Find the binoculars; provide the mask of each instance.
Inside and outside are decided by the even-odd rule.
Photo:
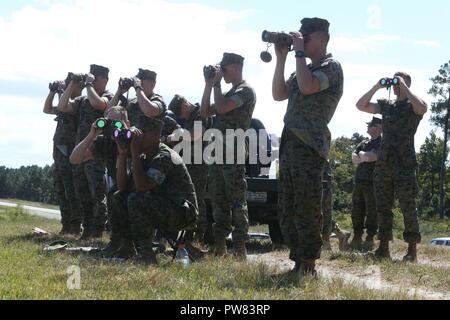
[[[129,90],[130,88],[134,86],[134,80],[130,78],[120,78],[119,83],[119,87],[123,89]]]
[[[64,91],[59,88],[60,84],[59,81],[55,81],[49,84],[49,90],[52,92],[61,92]]]
[[[84,83],[85,81],[86,83],[87,75],[88,74],[79,74],[69,73],[68,77],[69,81],[80,82]]]
[[[124,126],[123,122],[115,120],[105,119],[106,118],[101,118],[96,121],[95,126],[99,129],[106,130],[111,129],[113,130],[118,129],[120,130],[124,128]]]
[[[131,130],[127,129],[114,129],[112,137],[116,140],[119,144],[120,145],[125,147],[128,146],[131,141],[133,137],[133,134]]]
[[[397,77],[393,78],[384,78],[379,81],[380,85],[384,87],[389,88],[392,86],[395,86],[400,84],[400,79]]]
[[[292,46],[293,44],[292,36],[286,33],[280,32],[270,32],[266,30],[264,30],[262,34],[262,41],[264,42],[276,44],[283,44],[288,46]]]
[[[203,72],[204,72],[204,76],[206,80],[209,80],[213,78],[214,77],[217,70],[217,67],[210,65],[209,66],[205,66]]]

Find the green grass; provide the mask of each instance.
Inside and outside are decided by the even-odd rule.
[[[294,299],[406,299],[415,298],[402,293],[394,293],[369,290],[363,287],[346,283],[339,279],[327,280],[321,279],[317,281],[308,279],[302,281],[288,280],[270,275],[282,272],[263,264],[256,264],[239,263],[230,258],[220,260],[209,258],[200,263],[192,264],[190,268],[184,269],[166,256],[159,256],[160,263],[159,267],[148,267],[135,262],[113,263],[85,255],[73,255],[65,253],[45,253],[42,249],[44,244],[54,238],[35,238],[30,231],[36,226],[56,234],[60,227],[57,221],[48,220],[26,215],[20,208],[12,209],[0,208],[0,284],[0,299],[180,299],[227,299],[263,300]],[[67,269],[71,266],[79,266],[81,270],[81,290],[68,290],[67,285]]]
[[[422,238],[424,243],[429,243],[433,238],[444,237],[450,237],[450,219],[446,218],[442,220],[437,218],[425,218],[419,217],[419,221]],[[404,228],[403,215],[399,209],[394,209],[394,220],[393,229],[395,238],[402,239],[403,235]],[[352,223],[350,214],[337,214],[335,217],[337,223],[344,229],[348,230],[352,230]]]
[[[335,270],[339,270],[355,274],[361,274],[370,267],[375,265],[380,268],[382,280],[400,286],[404,286],[412,288],[421,288],[427,290],[433,290],[439,292],[450,292],[450,269],[448,265],[443,267],[428,264],[427,261],[423,264],[404,263],[398,260],[390,261],[375,261],[360,254],[350,253],[331,253],[327,252],[323,254],[322,260],[324,265],[335,268]],[[419,249],[419,260],[432,260],[442,262],[450,263],[450,250],[443,248],[436,248],[429,246],[421,246]],[[401,243],[397,242],[392,245],[392,253],[401,253],[403,256],[406,252],[406,246]]]

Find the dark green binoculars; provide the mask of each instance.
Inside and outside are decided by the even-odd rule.
[[[380,85],[384,87],[389,88],[392,86],[395,86],[400,84],[400,79],[397,77],[393,78],[384,78],[379,81]]]
[[[103,118],[96,120],[95,126],[99,129],[105,130],[108,129],[113,129],[111,130],[118,129],[123,129],[124,127],[124,125],[122,121],[112,120]]]

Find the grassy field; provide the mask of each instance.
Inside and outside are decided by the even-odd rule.
[[[114,263],[84,255],[73,255],[65,253],[46,253],[41,249],[54,238],[37,238],[32,233],[32,229],[37,226],[55,234],[59,229],[59,222],[28,216],[20,209],[0,208],[0,299],[174,299],[178,300],[191,299],[213,300],[218,299],[278,300],[307,299],[323,300],[332,299],[418,299],[402,293],[369,290],[362,286],[347,283],[340,279],[321,279],[317,280],[307,279],[300,281],[272,276],[281,270],[262,264],[238,263],[231,258],[221,259],[208,259],[184,269],[166,256],[159,255],[160,265],[156,267],[148,267],[135,262]],[[81,290],[71,290],[67,288],[68,275],[67,271],[72,265],[81,269]],[[73,245],[78,245],[74,239],[69,239]],[[250,247],[258,247],[257,243]],[[103,244],[108,240],[104,239]]]

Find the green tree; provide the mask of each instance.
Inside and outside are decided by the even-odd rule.
[[[447,166],[447,146],[449,134],[450,106],[450,60],[449,63],[443,64],[438,72],[439,74],[433,78],[431,80],[433,84],[429,92],[429,93],[438,100],[432,104],[431,112],[432,112],[431,122],[436,126],[442,129],[444,134],[444,141],[441,156],[440,175],[439,210],[441,218],[444,218],[446,200],[445,202],[445,186]]]
[[[419,196],[418,203],[419,211],[431,217],[432,216],[439,212],[439,182],[441,162],[442,155],[441,154],[444,145],[444,141],[436,136],[436,132],[432,131],[423,144],[417,157],[418,165],[418,170]],[[448,156],[448,151],[446,156]]]

